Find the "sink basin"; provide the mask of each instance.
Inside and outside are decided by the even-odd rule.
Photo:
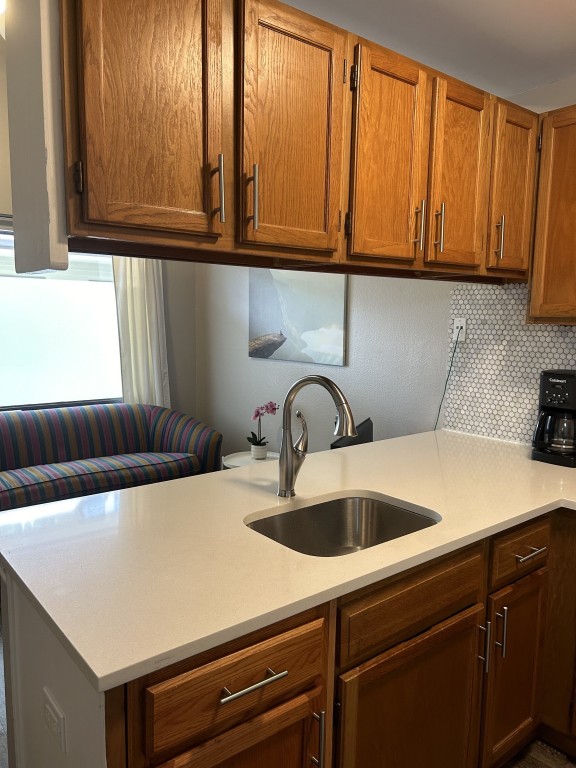
[[[287,511],[281,512],[246,523],[248,527],[289,548],[305,554],[321,557],[329,557],[345,555],[395,539],[434,525],[440,520],[439,516],[430,510],[415,511],[373,496],[352,495],[340,498],[334,498]]]

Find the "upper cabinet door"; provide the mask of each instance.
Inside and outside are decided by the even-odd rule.
[[[244,61],[242,107],[243,170],[242,183],[243,213],[242,238],[247,241],[277,246],[330,250],[337,249],[341,167],[344,48],[344,33],[336,28],[271,0],[244,0]]]
[[[536,318],[548,319],[552,318],[576,320],[576,283],[574,271],[576,243],[576,105],[552,113],[543,119],[542,132],[542,148],[538,197],[530,314]]]
[[[363,45],[356,48],[356,64],[359,74],[355,97],[352,146],[351,203],[352,228],[349,253],[353,256],[388,257],[411,261],[423,256],[430,126],[428,74],[415,63],[375,45]]]
[[[470,86],[440,78],[434,80],[433,115],[428,245],[427,261],[479,268],[485,261],[490,169],[490,99],[488,95]]]
[[[506,269],[526,271],[529,267],[531,228],[534,201],[535,167],[537,148],[538,116],[526,110],[498,101],[496,105],[495,121],[488,245],[489,249],[487,267],[493,269]]]
[[[219,169],[222,83],[221,64],[221,0],[175,0],[159,4],[154,0],[81,0],[80,22],[82,69],[80,88],[85,191],[84,216],[87,221],[166,231],[218,234],[221,225]]]

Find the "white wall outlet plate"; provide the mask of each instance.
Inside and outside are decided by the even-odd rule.
[[[459,344],[460,343],[466,340],[467,322],[465,318],[455,318],[453,323],[453,327],[452,340],[454,341],[458,340]]]

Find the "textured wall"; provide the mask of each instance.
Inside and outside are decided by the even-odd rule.
[[[450,309],[451,284],[395,278],[351,276],[349,280],[347,365],[343,367],[248,358],[248,268],[196,265],[196,323],[198,397],[196,413],[224,432],[225,453],[249,448],[246,438],[252,426],[251,417],[254,408],[270,400],[282,403],[288,388],[300,377],[312,373],[323,374],[335,380],[348,398],[358,422],[369,416],[374,420],[375,440],[430,430],[434,425],[444,386],[448,345],[446,335]],[[320,386],[306,387],[296,398],[309,423],[311,450],[325,450],[333,439],[335,409],[329,396]],[[263,419],[264,432],[270,440],[270,450],[277,450],[281,421],[279,415]],[[176,343],[179,354],[188,354],[185,344]],[[178,279],[185,280],[183,264]],[[178,408],[178,397],[172,401]]]
[[[467,338],[456,350],[451,374],[447,390],[444,414],[444,426],[449,429],[524,443],[531,441],[537,413],[540,371],[551,368],[576,368],[576,327],[525,324],[528,296],[527,286],[519,284],[500,286],[458,284],[452,291],[451,317],[467,318]]]

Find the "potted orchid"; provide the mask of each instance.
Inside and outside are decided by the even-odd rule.
[[[251,419],[258,422],[257,428],[257,432],[252,431],[250,436],[246,438],[251,445],[251,452],[252,458],[259,459],[265,459],[267,454],[266,446],[268,442],[261,432],[261,419],[265,414],[275,415],[279,407],[275,402],[270,401],[265,404],[256,408]]]

